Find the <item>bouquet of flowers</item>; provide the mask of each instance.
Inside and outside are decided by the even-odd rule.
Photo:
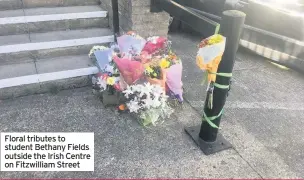
[[[108,73],[99,73],[95,76],[93,76],[92,81],[95,90],[99,90],[100,92],[107,91],[112,92],[110,93],[114,94],[114,90],[120,91],[120,77],[111,76],[110,77]]]
[[[202,40],[200,44],[199,45],[199,49],[197,55],[197,66],[204,71],[208,71],[208,82],[215,82],[216,78],[216,74],[215,73],[217,72],[218,66],[222,58],[223,53],[224,53],[226,42],[226,38],[221,35],[217,34],[206,39]]]
[[[162,60],[161,59],[160,65],[163,69],[164,67],[166,71],[166,90],[170,97],[177,99],[179,102],[183,102],[183,92],[182,85],[183,87],[182,80],[182,64],[181,60],[177,57],[175,53],[174,53],[170,50],[167,56],[166,54]]]
[[[217,73],[218,67],[221,61],[223,54],[225,50],[226,40],[226,38],[221,35],[217,34],[201,41],[199,45],[199,50],[197,54],[197,59],[196,61],[199,68],[206,72],[207,77],[208,81],[207,94],[207,101],[208,99],[207,105],[209,109],[213,109],[213,96],[214,84],[216,80]]]
[[[159,85],[151,85],[150,83],[147,83],[143,84],[139,84],[126,87],[128,88],[123,92],[127,100],[127,101],[126,105],[130,112],[138,114],[141,121],[144,126],[146,126],[150,124],[155,125],[159,122],[165,118],[168,118],[173,113],[173,109],[168,106],[167,101],[168,95],[167,97],[163,90]]]
[[[155,37],[151,37],[147,39],[147,42],[143,49],[143,51],[148,53],[149,54],[153,54],[157,52],[158,50],[163,49],[165,48],[167,40],[166,38],[157,36],[153,36]]]
[[[131,58],[127,57],[126,56],[121,58],[117,56],[114,56],[113,59],[122,76],[124,80],[128,85],[132,85],[133,84],[143,76],[144,72],[144,67],[142,63],[133,59],[131,56]]]
[[[145,72],[146,78],[148,82],[152,84],[161,86],[163,89],[164,90],[165,90],[166,78],[166,73],[165,69],[164,69],[159,65],[158,60],[154,60],[154,61],[147,64],[146,63]]]
[[[128,33],[117,38],[117,42],[121,53],[125,54],[126,55],[140,55],[140,54],[146,43],[146,40],[140,36],[136,34],[133,32],[128,32]]]
[[[89,57],[95,61],[100,71],[97,75],[92,77],[93,89],[100,91],[98,92],[108,91],[113,95],[115,90],[120,90],[120,75],[117,68],[115,63],[114,63],[112,58],[113,54],[117,51],[117,47],[112,45],[111,47],[99,46],[94,46],[91,50],[89,54]]]

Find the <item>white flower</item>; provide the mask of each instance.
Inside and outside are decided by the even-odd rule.
[[[97,80],[97,86],[98,84],[101,89],[103,92],[106,88],[107,86],[107,82],[103,79],[99,78]]]
[[[126,98],[129,98],[129,94],[130,95],[134,93],[132,90],[132,87],[131,86],[127,86],[126,90],[123,91],[123,93],[124,93]]]
[[[140,97],[143,97],[145,95],[150,97],[150,93],[152,92],[153,87],[150,83],[146,83],[145,85],[141,87],[140,91],[137,92],[140,92]]]
[[[152,42],[150,43],[156,44],[157,42],[157,38],[158,40],[159,36],[155,36],[147,38],[147,41]]]
[[[153,108],[157,108],[162,105],[161,104],[161,103],[158,98],[154,98],[153,101],[152,106]]]
[[[150,109],[153,105],[153,101],[150,97],[150,96],[146,98],[144,102],[144,108]]]
[[[167,101],[167,97],[162,87],[158,85],[152,85],[149,83],[145,83],[147,84],[141,84],[130,86],[129,85],[125,91],[122,91],[126,94],[125,95],[129,100],[128,104],[127,102],[127,107],[129,108],[130,112],[137,113],[144,120],[144,124],[151,124],[156,125],[157,122],[166,117],[168,117],[172,114],[173,110],[168,106]],[[132,99],[129,99],[131,94],[132,96],[133,94]]]
[[[154,85],[153,88],[153,92],[151,93],[159,95],[164,94],[164,89],[159,85]]]
[[[134,101],[129,101],[131,102],[127,103],[127,106],[130,111],[131,112],[138,113],[138,112],[140,109],[141,108],[138,104],[138,102]]]
[[[136,85],[132,86],[133,93],[134,92],[141,92],[143,87],[143,85],[139,84],[140,85]]]

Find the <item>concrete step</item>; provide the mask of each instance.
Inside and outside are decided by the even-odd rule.
[[[23,7],[23,5],[22,0],[0,0],[0,10],[7,10],[22,9]]]
[[[4,65],[0,66],[0,99],[4,99],[17,97],[32,94],[50,92],[54,93],[60,90],[81,87],[89,85],[91,82],[91,75],[98,73],[98,68],[94,66],[91,60],[89,59],[87,53],[82,55],[72,56],[64,56],[56,58],[38,59],[40,60],[36,61],[10,65]]]
[[[99,5],[101,1],[97,0],[0,0],[0,10],[10,10],[26,8],[48,7],[53,7],[72,6],[78,6],[95,5]]]
[[[56,7],[73,6],[83,6],[94,5],[98,5],[100,4],[100,0],[22,0],[23,2],[23,7],[25,8],[29,8],[46,7]]]
[[[76,6],[64,7],[42,8],[38,8],[19,10],[13,10],[1,11],[0,16],[0,36],[8,35],[23,34],[34,32],[43,32],[60,30],[75,29],[83,28],[102,27],[108,27],[107,11],[102,10],[97,4],[92,6]]]
[[[4,45],[0,46],[0,65],[14,64],[19,63],[32,61],[36,61],[39,59],[57,57],[71,55],[87,54],[94,44],[96,45],[113,42],[114,38],[113,34],[110,29],[104,28],[93,28],[91,29],[87,29],[64,31],[54,31],[43,33],[31,33],[28,35],[22,35],[0,36],[0,42],[4,43]]]

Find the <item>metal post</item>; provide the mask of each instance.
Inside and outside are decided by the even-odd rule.
[[[238,48],[240,38],[244,24],[245,19],[246,15],[242,12],[234,10],[224,11],[222,16],[220,34],[226,37],[226,48],[221,62],[218,69],[218,73],[232,73],[236,55]],[[200,147],[205,154],[207,155],[215,153],[233,147],[230,143],[224,139],[222,135],[218,133],[218,129],[212,127],[204,120],[200,126],[191,127],[185,129],[191,136]],[[207,103],[205,103],[204,111],[207,117],[218,116],[221,112],[223,110],[228,92],[228,89],[221,89],[214,87],[213,96],[213,108],[211,109],[207,108]],[[230,85],[230,78],[228,77],[217,76],[216,81],[217,84],[226,85]],[[221,119],[220,115],[219,117],[212,121],[216,125],[219,127]],[[206,101],[208,103],[208,97]]]
[[[118,0],[112,0],[112,4],[113,18],[113,29],[115,38],[115,42],[117,42],[117,36],[119,36],[120,29],[119,28],[119,17],[118,4]]]

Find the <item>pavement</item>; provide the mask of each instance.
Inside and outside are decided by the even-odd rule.
[[[238,53],[238,58],[235,64],[235,68],[232,89],[228,98],[221,124],[221,132],[228,141],[233,144],[233,148],[210,156],[205,156],[183,129],[187,127],[201,124],[201,117],[202,105],[205,98],[205,88],[200,85],[202,74],[195,64],[196,47],[199,37],[179,33],[168,36],[173,42],[172,46],[183,60],[184,70],[185,103],[182,109],[177,109],[173,116],[158,127],[143,128],[128,114],[120,115],[116,114],[113,108],[105,108],[102,104],[92,93],[91,87],[62,91],[57,94],[42,94],[1,101],[0,106],[0,132],[95,132],[95,172],[0,172],[0,178],[158,178],[297,178],[304,178],[304,138],[304,132],[300,130],[304,125],[303,113],[304,109],[304,91],[304,80],[303,75],[293,71],[281,69],[259,57],[240,49]]]

